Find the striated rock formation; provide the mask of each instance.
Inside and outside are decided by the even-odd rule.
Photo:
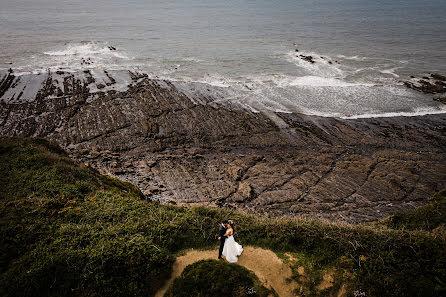
[[[183,83],[149,79],[146,74],[105,72],[98,75],[87,72],[72,74],[60,72],[27,77],[6,73],[0,83],[1,98],[0,109],[0,136],[45,137],[58,142],[72,153],[79,161],[100,171],[134,183],[141,188],[147,199],[157,199],[164,202],[172,200],[180,204],[197,204],[241,209],[247,212],[271,216],[295,216],[316,217],[353,223],[372,220],[424,204],[432,194],[446,186],[445,142],[446,138],[446,115],[345,120],[287,113],[255,112],[238,103],[219,100],[225,97],[225,90],[198,83]]]
[[[435,74],[430,74],[430,77],[425,76],[420,79],[416,79],[413,75],[411,81],[405,81],[404,84],[407,87],[420,92],[427,94],[437,94],[446,93],[446,77],[442,75],[434,73]]]

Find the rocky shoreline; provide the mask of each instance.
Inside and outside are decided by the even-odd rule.
[[[293,216],[315,218],[352,223],[376,220],[426,203],[432,194],[446,187],[446,114],[412,117],[375,118],[350,120],[310,116],[294,113],[255,112],[235,102],[220,101],[219,93],[203,84],[185,84],[148,78],[147,74],[130,72],[117,78],[107,71],[100,77],[93,77],[89,71],[78,74],[62,72],[16,77],[12,71],[4,75],[0,83],[0,136],[44,137],[59,143],[81,162],[104,173],[132,182],[140,188],[147,200],[158,200],[165,203],[233,208],[251,213],[269,216]]]

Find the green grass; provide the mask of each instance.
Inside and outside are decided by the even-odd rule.
[[[201,260],[186,267],[180,276],[176,278],[164,296],[169,297],[195,297],[204,296],[225,297],[230,296],[234,297],[253,296],[264,297],[277,295],[272,291],[264,287],[254,273],[239,265],[215,260]]]
[[[446,292],[446,242],[444,234],[444,192],[437,195],[433,203],[379,223],[354,226],[338,225],[306,220],[288,220],[261,218],[224,210],[170,206],[142,201],[140,191],[128,183],[101,175],[72,161],[58,146],[41,139],[25,139],[7,138],[0,141],[0,296],[152,296],[170,275],[175,254],[187,248],[217,248],[216,236],[219,222],[223,219],[232,218],[237,224],[236,240],[244,245],[253,245],[270,249],[280,254],[288,253],[298,257],[299,261],[291,263],[297,281],[297,267],[305,265],[313,283],[320,279],[323,271],[331,267],[342,268],[336,275],[334,288],[324,291],[324,295],[334,294],[341,283],[347,284],[349,297],[355,289],[366,292],[368,296],[443,296]],[[308,286],[307,296],[322,294],[314,286]]]
[[[431,202],[424,206],[402,213],[394,215],[383,221],[383,224],[390,228],[412,230],[422,230],[431,231],[435,230],[444,234],[446,225],[446,189],[435,194]]]

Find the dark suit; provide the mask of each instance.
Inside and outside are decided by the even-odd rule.
[[[227,232],[227,228],[220,224],[219,231],[220,241],[220,245],[218,258],[221,258],[225,241],[225,239],[228,237],[223,235]]]

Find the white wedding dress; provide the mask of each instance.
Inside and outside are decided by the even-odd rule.
[[[231,235],[226,238],[222,254],[223,254],[228,262],[232,263],[236,263],[238,260],[238,256],[240,256],[243,251],[243,250],[242,246],[235,241],[233,236]]]

